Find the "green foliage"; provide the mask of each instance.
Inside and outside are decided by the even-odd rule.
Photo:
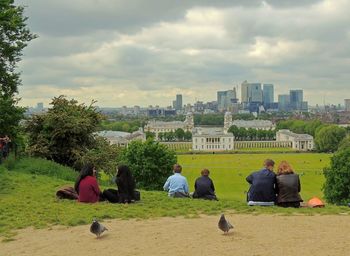
[[[321,152],[335,152],[338,148],[341,141],[345,138],[346,134],[346,130],[343,128],[336,125],[330,125],[328,126],[327,126],[317,130],[315,138],[315,142],[317,150]]]
[[[180,141],[184,140],[185,135],[185,131],[183,129],[179,128],[175,131],[175,136],[178,141]]]
[[[194,124],[197,125],[223,125],[224,123],[224,114],[220,114],[222,113],[218,114],[195,114],[194,117]]]
[[[288,120],[281,121],[277,123],[276,130],[287,129],[291,130],[292,132],[299,133],[305,133],[310,135],[315,136],[317,129],[324,125],[320,120],[315,120],[307,121],[290,119]]]
[[[14,99],[10,97],[2,97],[0,94],[0,137],[4,135],[8,135],[14,142],[20,130],[19,123],[23,117],[24,111],[25,113],[25,108],[24,108],[17,106],[18,100]],[[1,95],[1,90],[0,93]]]
[[[25,173],[39,175],[43,175],[56,178],[74,182],[77,176],[77,174],[73,169],[45,159],[24,157],[16,161],[9,166],[5,161],[5,166],[7,166],[10,171],[13,171]]]
[[[251,128],[247,129],[243,128],[238,128],[238,127],[234,125],[229,128],[228,132],[230,132],[234,134],[236,140],[241,140],[239,141],[246,140],[260,140],[258,141],[267,140],[272,140],[274,139],[276,134],[274,130],[260,130]]]
[[[155,133],[147,131],[145,132],[146,138],[147,139],[155,140],[153,139],[155,139]]]
[[[339,151],[347,149],[350,149],[350,135],[349,135],[343,139],[340,143],[338,148],[338,152]]]
[[[79,169],[83,156],[90,150],[95,148],[96,141],[93,134],[96,130],[101,121],[102,117],[93,105],[87,106],[80,104],[74,99],[68,101],[64,96],[60,96],[52,100],[51,107],[47,113],[33,116],[28,122],[26,128],[29,139],[29,145],[28,150],[31,155],[53,160],[58,163]]]
[[[331,203],[338,204],[342,204],[344,205],[350,202],[350,148],[347,148],[336,153],[331,159],[331,163],[330,167],[324,169],[324,173],[326,180],[324,186],[324,194],[327,201]]]
[[[131,142],[126,149],[123,150],[120,155],[119,161],[129,166],[133,173],[137,184],[137,187],[148,190],[162,190],[164,183],[168,176],[172,174],[172,169],[173,165],[177,162],[177,158],[174,151],[170,150],[164,145],[162,145],[157,142],[150,140],[145,141],[147,142],[135,141]]]

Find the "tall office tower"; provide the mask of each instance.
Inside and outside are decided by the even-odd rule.
[[[286,94],[287,95],[278,95],[278,107],[279,111],[289,111],[290,109],[290,95]]]
[[[182,96],[181,94],[177,94],[176,97],[176,108],[174,109],[178,110],[182,110],[183,104],[182,100]]]
[[[253,102],[262,103],[263,101],[263,94],[262,90],[261,85],[260,83],[251,83],[250,85],[249,83],[249,88],[248,92],[249,98],[249,102]]]
[[[247,103],[248,101],[249,85],[250,84],[246,81],[244,81],[241,85],[241,102],[243,103]]]
[[[218,111],[224,111],[225,109],[226,97],[227,91],[218,91],[217,94],[217,99]]]
[[[264,84],[263,87],[263,101],[265,108],[270,108],[270,107],[274,101],[274,85],[272,84]]]
[[[350,99],[346,99],[344,100],[345,106],[345,111],[350,112]]]
[[[290,105],[292,110],[302,110],[303,104],[303,90],[290,90]]]
[[[36,109],[39,111],[43,111],[44,107],[44,104],[42,102],[38,102],[40,103],[37,103],[37,105]]]

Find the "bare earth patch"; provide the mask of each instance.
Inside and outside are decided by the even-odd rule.
[[[89,231],[89,226],[81,226],[70,228],[56,227],[52,229],[35,230],[31,228],[19,231],[15,241],[0,243],[0,251],[2,256],[24,255],[43,255],[48,256],[57,255],[124,255],[202,255],[281,255],[285,256],[292,255],[304,256],[313,255],[350,255],[350,216],[287,216],[265,215],[228,215],[227,219],[231,221],[235,228],[229,235],[223,235],[217,227],[219,216],[204,216],[195,219],[173,218],[163,218],[152,220],[130,220],[126,221],[120,220],[111,220],[102,222],[109,230],[100,239],[96,239]]]

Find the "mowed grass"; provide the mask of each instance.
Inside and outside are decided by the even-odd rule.
[[[12,169],[9,171],[0,165],[0,237],[3,237],[3,241],[11,241],[18,230],[30,226],[41,228],[55,225],[72,226],[90,223],[93,218],[101,220],[115,218],[126,219],[135,218],[140,220],[150,218],[183,216],[189,218],[197,217],[201,214],[218,215],[222,212],[228,211],[236,213],[259,214],[304,214],[308,215],[319,214],[350,214],[350,208],[328,205],[322,209],[284,209],[277,207],[247,207],[245,201],[245,192],[248,188],[244,178],[253,170],[260,169],[262,162],[265,158],[272,158],[276,161],[285,160],[289,161],[299,173],[305,173],[302,177],[302,196],[306,199],[314,195],[322,197],[321,187],[323,183],[322,168],[328,164],[330,155],[320,154],[269,154],[265,155],[255,154],[237,154],[235,155],[189,155],[179,156],[179,162],[184,166],[184,173],[188,178],[192,189],[193,183],[202,168],[206,167],[211,170],[211,175],[215,183],[220,201],[216,202],[190,199],[174,199],[168,198],[166,192],[141,191],[141,202],[128,205],[111,204],[106,202],[94,204],[82,204],[75,201],[56,199],[55,192],[63,185],[73,185],[73,181],[60,178],[54,173],[50,172],[46,173],[37,166],[41,161],[32,161],[34,170],[42,170],[33,172],[23,162],[19,164],[21,170]],[[44,165],[49,164],[42,160]],[[27,163],[32,162],[26,158]]]
[[[245,179],[251,172],[261,169],[265,159],[270,158],[274,160],[277,166],[282,160],[288,161],[296,172],[300,175],[302,190],[301,194],[305,201],[314,196],[323,198],[322,188],[324,181],[323,168],[329,165],[331,154],[301,153],[278,154],[270,153],[268,154],[230,154],[186,155],[178,155],[178,161],[183,167],[183,174],[188,178],[191,189],[193,189],[195,179],[200,175],[200,171],[204,168],[208,168],[211,173],[210,175],[213,180],[216,187],[218,197],[221,199],[232,200],[245,200],[247,191],[249,187]]]

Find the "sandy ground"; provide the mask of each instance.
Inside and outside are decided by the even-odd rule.
[[[71,228],[57,227],[50,229],[35,230],[31,228],[19,231],[15,241],[0,243],[0,256],[27,255],[33,256],[40,255],[50,256],[55,255],[92,255],[96,256],[111,255],[199,255],[203,256],[208,255],[296,255],[300,256],[317,255],[350,255],[350,216],[312,216],[230,215],[226,217],[231,221],[235,228],[229,235],[225,235],[217,228],[218,216],[204,216],[195,219],[173,218],[165,218],[139,221],[135,220],[124,221],[120,220],[112,220],[102,222],[110,229],[100,239],[96,239],[89,231],[89,226],[80,226]]]

